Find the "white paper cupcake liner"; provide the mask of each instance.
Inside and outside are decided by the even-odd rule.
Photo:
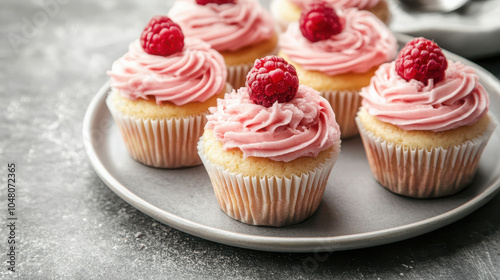
[[[284,0],[271,0],[270,5],[270,11],[273,18],[278,25],[279,25],[281,32],[285,32],[288,26],[292,21],[287,20],[282,17],[281,14],[280,10],[281,4],[280,2]],[[375,13],[373,12],[377,12],[373,8],[371,9],[367,10],[373,13],[387,25],[391,22],[392,16],[390,12],[390,10],[387,10],[385,14],[382,15],[380,12]]]
[[[117,124],[130,155],[137,161],[149,166],[160,168],[173,168],[193,166],[201,164],[196,148],[199,137],[203,134],[204,128],[206,121],[206,113],[182,118],[160,119],[147,119],[124,115],[116,109],[108,96],[106,102],[114,120]]]
[[[360,96],[359,91],[353,91],[345,90],[343,91],[321,91],[320,93],[324,98],[328,100],[335,114],[337,123],[339,124],[342,139],[344,139],[355,136],[359,134],[358,129],[356,125],[355,119],[360,106],[361,106],[362,97]]]
[[[431,198],[447,196],[458,192],[470,184],[476,173],[481,155],[496,126],[494,119],[490,115],[490,123],[486,131],[479,136],[460,145],[452,146],[448,148],[434,148],[430,149],[416,148],[410,148],[384,140],[365,129],[358,116],[356,120],[372,172],[377,181],[383,186],[393,192],[401,195],[418,198]]]
[[[204,144],[202,136],[198,144],[198,152],[211,180],[220,208],[230,217],[247,224],[265,226],[276,226],[276,227],[298,223],[311,216],[319,206],[331,171],[340,150],[340,140],[336,144],[328,161],[321,164],[316,168],[300,176],[293,175],[289,178],[272,176],[248,176],[238,173],[233,173],[221,166],[210,161],[204,153]]]
[[[235,65],[227,65],[227,82],[232,85],[234,89],[238,89],[241,87],[245,86],[246,78],[246,77],[248,73],[252,68],[254,64],[253,61],[252,63]]]

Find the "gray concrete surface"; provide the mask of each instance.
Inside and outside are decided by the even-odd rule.
[[[168,11],[169,1],[95,1],[60,0],[30,1],[3,0],[0,4],[0,176],[2,184],[0,191],[0,278],[39,279],[332,279],[500,279],[500,195],[464,219],[431,233],[402,242],[371,248],[340,252],[313,254],[268,253],[226,246],[194,237],[162,224],[143,214],[123,201],[105,186],[90,166],[82,142],[82,121],[87,105],[99,88],[108,78],[105,73],[113,61],[126,51],[128,43],[137,37],[150,16]],[[15,273],[8,271],[9,239],[7,193],[8,163],[15,163],[16,189],[16,256]],[[478,61],[500,78],[500,57]]]

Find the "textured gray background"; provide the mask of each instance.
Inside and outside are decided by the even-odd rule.
[[[0,137],[0,219],[5,222],[0,225],[0,278],[17,277],[21,279],[119,279],[199,278],[208,279],[226,278],[245,279],[268,278],[282,279],[299,278],[383,279],[402,278],[441,279],[500,279],[500,195],[464,219],[434,232],[402,242],[372,248],[340,252],[312,254],[287,254],[262,252],[236,248],[199,239],[159,223],[125,203],[104,185],[89,165],[83,146],[81,131],[84,112],[92,97],[107,79],[105,72],[114,60],[126,52],[128,43],[138,36],[151,15],[167,12],[169,1],[148,1],[147,5],[134,1],[80,1],[74,0],[32,1],[4,0],[0,5]],[[7,273],[6,258],[8,233],[5,226],[7,214],[6,183],[8,161],[17,164],[18,261],[16,274]],[[500,77],[500,57],[476,61]]]

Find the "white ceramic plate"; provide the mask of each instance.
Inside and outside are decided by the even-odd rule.
[[[469,4],[454,12],[446,13],[430,13],[412,12],[405,10],[398,0],[389,0],[390,9],[392,16],[390,27],[395,32],[408,34],[414,36],[422,36],[430,39],[434,39],[441,47],[465,57],[470,58],[477,58],[500,54],[500,1],[496,0],[471,0]]]
[[[497,161],[500,156],[500,129],[496,130],[485,150],[480,162],[478,172],[472,185],[463,191],[451,197],[436,199],[413,199],[395,195],[379,185],[372,176],[359,137],[343,141],[341,154],[333,170],[320,207],[312,217],[297,225],[280,228],[250,226],[231,219],[220,210],[207,174],[203,166],[181,169],[167,170],[148,167],[134,161],[128,155],[118,130],[105,104],[105,99],[110,87],[107,83],[101,88],[88,107],[83,124],[84,144],[92,166],[107,186],[128,203],[156,220],[190,234],[213,241],[235,246],[260,250],[286,252],[310,252],[353,249],[391,243],[426,233],[449,224],[471,213],[495,196],[500,190],[500,166]],[[446,52],[447,57],[475,66],[481,80],[491,97],[491,112],[500,121],[500,83],[496,78],[478,66],[455,55]]]

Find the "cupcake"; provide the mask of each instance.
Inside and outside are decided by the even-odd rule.
[[[271,14],[284,31],[290,23],[299,20],[302,11],[304,10],[312,3],[317,0],[271,0]],[[385,0],[323,0],[328,4],[337,9],[344,9],[355,8],[359,10],[364,10],[372,13],[386,24],[388,24],[390,20],[390,13],[387,1]]]
[[[193,37],[201,39],[207,42],[224,57],[228,73],[228,81],[235,89],[245,85],[245,77],[256,59],[275,53],[277,49],[278,38],[275,24],[270,14],[261,6],[257,0],[177,0],[167,14],[174,20],[179,23],[187,37]]]
[[[270,56],[257,61],[248,76],[246,86],[227,94],[224,99],[219,99],[216,107],[210,109],[211,114],[207,116],[208,121],[205,127],[205,131],[198,144],[198,151],[210,178],[221,209],[232,218],[251,225],[280,226],[298,223],[312,215],[320,204],[330,173],[340,151],[340,134],[334,113],[327,101],[312,88],[299,84],[295,69],[282,58]]]
[[[344,139],[359,134],[354,120],[361,103],[359,91],[370,83],[370,79],[378,66],[393,59],[397,53],[397,40],[387,27],[371,13],[354,9],[338,10],[338,14],[332,8],[321,2],[315,2],[303,14],[300,21],[290,24],[286,32],[281,35],[279,55],[294,65],[302,84],[307,85],[319,91],[321,95],[329,101],[335,113]]]
[[[142,33],[141,40],[136,40],[129,45],[129,51],[113,63],[111,71],[106,72],[111,78],[111,90],[105,102],[118,126],[129,153],[136,160],[146,165],[162,168],[172,168],[199,165],[201,161],[197,153],[197,142],[203,131],[209,107],[215,106],[218,98],[222,98],[227,91],[226,84],[226,71],[223,57],[202,40],[184,37],[179,26],[166,17],[157,16],[152,18]]]
[[[495,120],[488,112],[489,98],[473,68],[458,62],[447,60],[439,47],[433,42],[420,37],[409,42],[400,52],[395,62],[383,64],[376,72],[369,86],[362,89],[363,104],[358,116],[357,122],[370,166],[377,181],[392,192],[410,197],[425,198],[448,196],[461,190],[471,183],[478,167],[480,157],[495,127]]]

